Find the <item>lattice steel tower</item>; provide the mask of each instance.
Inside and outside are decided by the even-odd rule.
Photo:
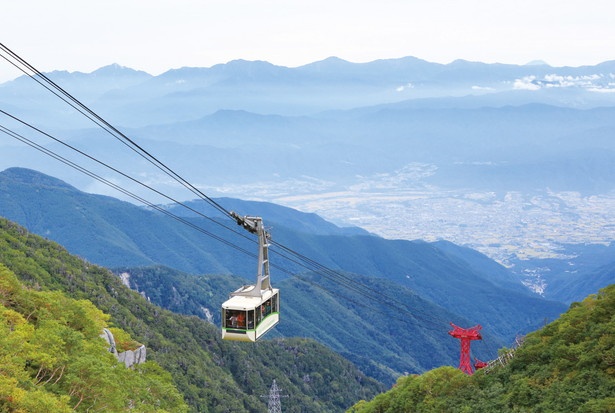
[[[479,331],[483,328],[479,325],[466,329],[461,328],[452,323],[450,323],[454,330],[448,332],[448,334],[461,340],[461,349],[459,369],[469,375],[473,374],[470,355],[470,345],[472,340],[482,340],[482,337]]]
[[[270,389],[268,403],[268,413],[282,413],[281,407],[280,396],[280,389],[277,385],[275,378]]]

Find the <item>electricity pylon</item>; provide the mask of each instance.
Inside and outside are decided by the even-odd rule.
[[[282,413],[281,407],[281,403],[280,398],[283,397],[290,397],[287,395],[280,395],[281,390],[277,385],[276,380],[274,379],[268,396],[260,396],[263,397],[268,397],[268,413]]]

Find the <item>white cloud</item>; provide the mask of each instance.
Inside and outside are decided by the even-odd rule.
[[[491,91],[495,90],[495,89],[491,87],[487,87],[475,85],[471,87],[472,90],[485,91]]]
[[[573,87],[585,89],[589,91],[600,92],[610,92],[614,86],[613,82],[607,81],[613,78],[613,74],[604,75],[600,74],[594,74],[579,76],[561,75],[553,73],[546,75],[540,80],[535,76],[528,76],[514,80],[513,88],[519,90],[537,90],[543,88],[568,88]]]
[[[514,89],[519,90],[538,90],[542,87],[540,85],[535,83],[536,77],[534,76],[527,76],[520,79],[515,79],[513,86]]]
[[[396,89],[397,92],[402,92],[407,89],[413,89],[414,87],[415,86],[411,83],[407,83],[407,84],[399,86]]]
[[[591,92],[602,93],[615,93],[615,85],[610,85],[610,87],[604,87],[588,88],[587,90]]]

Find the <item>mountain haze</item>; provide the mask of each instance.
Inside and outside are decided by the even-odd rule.
[[[333,57],[296,68],[276,66],[267,62],[239,60],[206,68],[180,68],[155,76],[113,64],[90,73],[52,72],[48,76],[105,118],[211,196],[268,201],[320,215],[343,226],[357,225],[384,238],[446,240],[475,249],[510,267],[519,260],[555,258],[565,263],[564,245],[607,244],[615,237],[613,228],[602,223],[612,221],[615,149],[611,135],[613,124],[615,62],[579,67],[489,64],[459,60],[444,65],[409,57],[356,64]],[[8,112],[133,176],[142,177],[176,199],[184,200],[192,197],[122,145],[26,77],[0,84],[0,103]],[[89,192],[111,194],[110,190],[17,143],[3,139],[0,168],[20,166],[39,170]],[[25,126],[5,119],[8,127],[73,160],[75,154]],[[548,273],[537,266],[525,281],[537,291],[549,290]],[[126,179],[96,165],[84,166],[116,182],[129,186]]]

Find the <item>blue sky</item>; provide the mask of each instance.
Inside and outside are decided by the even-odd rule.
[[[60,2],[45,0],[20,0],[3,3],[0,30],[0,41],[42,71],[61,70],[90,72],[102,66],[114,63],[155,74],[185,66],[207,67],[235,59],[264,60],[280,65],[293,67],[335,56],[354,62],[364,62],[380,59],[413,56],[434,62],[447,63],[456,59],[523,64],[533,60],[543,60],[554,66],[577,66],[615,59],[615,25],[610,21],[615,14],[615,2],[611,0],[463,0],[344,0],[220,0],[64,0]],[[0,61],[0,82],[20,75],[7,63]]]

